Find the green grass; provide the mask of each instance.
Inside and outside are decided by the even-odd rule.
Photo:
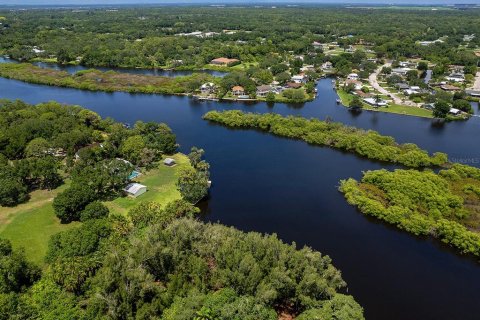
[[[0,237],[9,239],[15,248],[24,248],[28,259],[42,266],[50,237],[55,234],[78,226],[81,222],[75,222],[68,224],[61,224],[59,220],[55,215],[52,205],[53,200],[56,195],[67,188],[69,184],[68,179],[65,184],[54,190],[38,190],[31,193],[31,197],[29,201],[14,207],[0,207]],[[177,165],[169,168],[162,163],[156,168],[151,170],[137,178],[136,181],[149,187],[147,192],[135,199],[127,197],[118,198],[106,204],[113,213],[125,214],[130,208],[143,201],[156,201],[162,204],[182,198],[176,187],[179,171],[190,166],[187,156],[179,153],[171,157],[176,160]]]
[[[433,114],[431,110],[416,107],[391,104],[387,107],[383,107],[375,108],[369,105],[364,103],[363,105],[363,109],[373,111],[390,113],[428,118],[433,118]],[[337,93],[339,96],[343,105],[348,107],[353,98],[353,95],[349,94],[342,90],[337,90]]]
[[[147,192],[137,198],[127,197],[122,197],[105,203],[111,212],[126,214],[128,210],[139,203],[149,201],[155,201],[164,205],[174,200],[180,199],[181,196],[177,189],[176,184],[179,174],[182,169],[190,167],[189,160],[186,155],[178,153],[170,157],[176,160],[176,165],[172,167],[165,166],[162,161],[158,167],[147,172],[138,177],[135,181],[147,186]]]
[[[43,264],[43,259],[46,253],[49,238],[56,233],[70,229],[78,225],[80,223],[61,224],[59,220],[55,215],[52,205],[53,198],[61,191],[65,189],[68,184],[66,184],[52,191],[40,190],[36,191],[31,194],[31,198],[28,202],[12,208],[0,207],[0,237],[5,238],[10,240],[15,248],[24,248],[28,259],[40,265]]]

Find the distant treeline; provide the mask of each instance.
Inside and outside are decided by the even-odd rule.
[[[163,7],[159,8],[125,8],[117,10],[108,10],[104,8],[75,10],[70,9],[40,10],[0,10],[1,23],[0,30],[0,50],[16,59],[27,60],[36,57],[48,58],[55,55],[61,63],[79,60],[83,65],[115,67],[119,66],[148,68],[179,65],[201,67],[218,57],[238,58],[243,62],[259,62],[270,53],[280,54],[318,52],[316,56],[307,55],[305,63],[320,62],[324,56],[321,51],[312,49],[312,41],[319,41],[325,43],[337,41],[342,49],[354,43],[373,44],[373,49],[380,58],[418,57],[442,64],[475,64],[478,60],[470,49],[480,44],[478,33],[480,29],[479,10],[456,11],[452,10],[427,11],[423,10],[371,10],[364,8],[256,8]],[[176,35],[196,31],[218,33],[203,37]],[[458,47],[464,43],[463,36],[477,33],[477,37],[471,40],[467,49]],[[443,37],[445,42],[426,46],[417,45],[416,41],[432,41]],[[33,46],[40,49],[32,51]]]

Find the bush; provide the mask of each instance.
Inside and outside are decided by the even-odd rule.
[[[80,221],[84,222],[88,220],[96,219],[100,219],[108,216],[109,212],[109,210],[104,204],[99,201],[95,201],[93,202],[88,204],[82,212],[81,211],[80,217]]]
[[[73,184],[72,186],[56,196],[53,202],[53,206],[56,216],[60,219],[62,223],[67,223],[79,220],[82,212],[88,204],[94,200],[96,196],[93,190],[87,186],[81,186],[77,184]]]

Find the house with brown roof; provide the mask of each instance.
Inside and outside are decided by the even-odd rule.
[[[443,84],[445,85],[441,85],[441,89],[443,89],[445,91],[461,91],[461,88],[451,85],[447,84]]]
[[[240,96],[245,94],[245,91],[243,87],[241,86],[235,86],[230,90],[232,90],[232,94],[235,96]]]
[[[231,66],[240,62],[241,61],[237,59],[233,59],[222,57],[214,59],[210,62],[210,64],[222,66]]]
[[[286,84],[286,87],[289,88],[293,89],[297,89],[302,87],[302,84],[300,83],[290,82]]]

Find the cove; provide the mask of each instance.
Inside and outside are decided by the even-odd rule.
[[[216,102],[196,102],[185,97],[116,93],[92,92],[28,84],[13,80],[0,79],[0,98],[21,99],[31,103],[54,100],[64,103],[78,104],[121,122],[133,123],[137,120],[166,122],[176,133],[183,153],[195,145],[206,149],[206,159],[211,163],[213,185],[210,198],[201,203],[203,219],[237,227],[242,230],[275,233],[284,241],[310,246],[332,257],[334,265],[341,269],[349,291],[364,308],[367,319],[478,319],[478,302],[480,298],[480,265],[472,259],[457,255],[451,250],[435,241],[420,239],[364,216],[347,204],[337,189],[339,179],[350,177],[361,178],[361,171],[396,167],[371,161],[331,149],[308,145],[304,142],[276,137],[256,131],[233,130],[201,120],[202,115],[209,110],[239,109],[252,112],[272,112],[324,119],[328,117],[336,121],[394,136],[398,142],[412,142],[431,152],[440,151],[448,153],[451,159],[480,167],[480,149],[477,140],[480,135],[480,118],[474,117],[467,121],[437,125],[428,119],[365,111],[355,115],[335,103],[336,95],[328,78],[318,83],[319,96],[315,101],[301,105],[274,104],[273,108],[264,103],[248,104]]]

